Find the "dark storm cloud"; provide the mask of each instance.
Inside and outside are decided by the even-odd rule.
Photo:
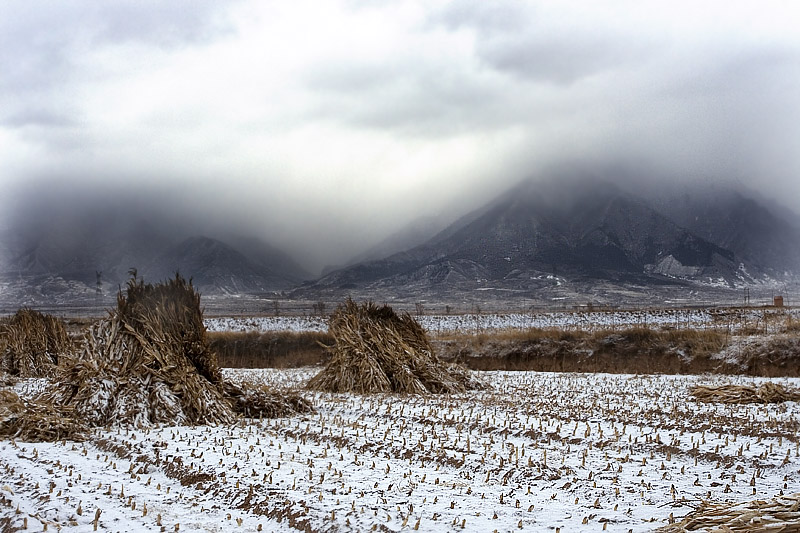
[[[610,4],[599,7],[580,4],[561,10],[555,4],[491,3],[456,1],[433,16],[431,20],[454,31],[466,29],[474,33],[474,55],[483,65],[520,82],[515,90],[538,92],[540,97],[559,110],[555,129],[547,113],[523,104],[516,108],[534,128],[550,130],[550,139],[558,139],[543,157],[538,153],[531,166],[547,161],[558,162],[557,153],[603,167],[620,162],[645,179],[717,179],[748,182],[781,197],[797,209],[800,203],[791,199],[799,193],[797,139],[800,134],[800,45],[779,22],[791,14],[788,6],[771,2],[761,10],[747,10],[743,4],[686,6],[686,11],[664,9],[663,5]],[[547,91],[549,85],[560,87],[558,95]]]
[[[481,205],[522,179],[574,173],[648,181],[711,180],[745,184],[797,210],[800,206],[800,45],[789,4],[729,2],[541,2],[535,1],[369,2],[353,1],[270,3],[244,0],[235,4],[212,2],[0,2],[0,135],[3,181],[18,183],[64,183],[84,195],[62,194],[78,208],[133,194],[144,213],[165,210],[188,222],[183,233],[249,232],[292,251],[312,269],[345,261],[417,217],[443,213],[451,219]],[[48,214],[44,203],[29,212]]]

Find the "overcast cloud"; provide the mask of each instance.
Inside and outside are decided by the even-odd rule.
[[[6,186],[6,212],[19,208],[26,191],[56,183],[102,195],[134,190],[174,199],[177,211],[190,207],[211,219],[251,229],[273,244],[288,249],[312,269],[346,260],[414,218],[443,211],[455,215],[479,205],[523,178],[545,176],[551,168],[622,167],[644,179],[729,179],[749,185],[797,210],[800,204],[800,11],[793,2],[534,2],[506,1],[402,2],[120,1],[116,2],[8,0],[0,3],[0,178]]]

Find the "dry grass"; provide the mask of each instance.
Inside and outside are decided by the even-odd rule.
[[[788,334],[796,334],[800,333],[800,320],[790,315],[786,315],[785,319],[781,325],[781,332]]]
[[[326,363],[330,357],[324,346],[333,344],[333,339],[328,333],[312,332],[295,332],[281,331],[264,333],[254,332],[216,332],[208,334],[209,348],[217,353],[219,365],[225,368],[295,368]]]
[[[523,331],[509,331],[489,336],[460,335],[434,341],[444,359],[462,362],[474,370],[523,370],[569,372],[660,373],[678,374],[712,372],[722,363],[712,358],[726,346],[728,339],[724,333],[712,330],[634,328],[610,331],[565,331],[558,329],[534,329]]]
[[[306,385],[308,389],[332,392],[376,393],[385,392],[422,394],[427,393],[449,393],[462,392],[478,385],[470,376],[468,371],[455,365],[444,363],[437,358],[424,330],[408,313],[397,315],[391,307],[385,305],[380,307],[370,302],[359,305],[349,299],[334,311],[330,319],[329,332],[333,337],[335,344],[330,347],[332,358],[329,364]]]
[[[2,346],[2,370],[13,376],[24,377],[48,377],[54,375],[60,359],[70,354],[74,349],[74,345],[67,332],[64,322],[53,316],[29,309],[19,309],[0,329],[0,346]]]
[[[716,386],[698,385],[691,388],[690,393],[700,402],[733,404],[754,403],[778,403],[788,401],[800,401],[800,390],[787,390],[783,385],[769,382],[759,385],[735,385],[729,384]]]
[[[717,351],[725,346],[726,336],[723,332],[714,330],[631,327],[630,328],[601,330],[593,331],[550,328],[509,329],[490,333],[470,334],[463,333],[442,335],[436,337],[436,341],[445,341],[468,342],[476,346],[480,346],[488,342],[534,342],[547,341],[570,342],[600,342],[611,337],[621,338],[631,342],[643,344],[651,343],[670,344],[688,344],[709,351]]]
[[[695,511],[691,513],[679,522],[660,528],[656,531],[664,533],[681,533],[701,530],[720,533],[749,532],[758,533],[800,533],[800,492],[790,495],[784,495],[768,500],[758,500],[742,503],[733,503],[713,504],[705,502]]]

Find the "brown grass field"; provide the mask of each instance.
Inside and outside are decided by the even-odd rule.
[[[511,330],[488,333],[432,336],[431,341],[437,355],[445,361],[458,362],[473,370],[515,370],[657,374],[696,374],[705,373],[800,377],[800,341],[794,333],[731,336],[724,330],[670,329],[635,327],[627,329],[588,332],[579,330],[545,329]],[[327,333],[293,332],[244,333],[209,333],[210,346],[219,354],[220,366],[234,368],[294,368],[324,365],[330,360],[330,354],[324,346],[332,346],[333,340]]]

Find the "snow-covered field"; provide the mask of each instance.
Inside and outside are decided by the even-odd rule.
[[[208,318],[204,319],[207,330],[213,332],[223,332],[227,331],[242,332],[289,331],[296,332],[310,331],[323,332],[328,331],[328,322],[326,318],[315,316],[278,316],[276,317],[228,317]]]
[[[783,321],[800,317],[800,308],[752,308],[748,309],[714,308],[698,309],[659,309],[616,311],[588,311],[496,314],[432,315],[414,316],[426,330],[435,334],[489,332],[513,329],[518,330],[538,328],[578,329],[588,331],[634,327],[671,327],[681,329],[730,328],[763,327],[765,322],[778,328]],[[279,316],[275,317],[241,317],[209,318],[204,321],[209,331],[255,331],[259,332],[274,331],[327,331],[327,318],[315,316]]]
[[[650,376],[500,372],[482,374],[493,389],[454,396],[366,396],[309,393],[317,412],[284,419],[245,422],[228,427],[165,427],[153,430],[99,430],[89,442],[50,444],[0,441],[0,527],[13,530],[27,522],[28,530],[92,531],[95,520],[101,531],[513,531],[650,531],[691,511],[703,499],[745,501],[799,490],[798,441],[800,406],[795,402],[773,405],[727,405],[695,403],[686,389],[696,383],[739,383],[753,380],[727,376]],[[279,388],[300,386],[315,370],[225,370],[227,377],[237,381],[263,382]],[[780,379],[784,385],[800,386],[800,379]]]

